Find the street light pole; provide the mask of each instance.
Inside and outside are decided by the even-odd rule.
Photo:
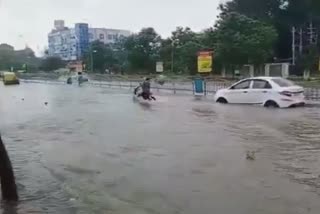
[[[93,51],[92,50],[90,51],[91,55],[91,73],[93,73]]]
[[[93,73],[94,66],[93,63],[93,53],[94,53],[98,52],[95,50],[91,50],[91,73]]]
[[[171,72],[174,73],[174,41],[172,38],[172,44],[171,42],[172,47],[171,54]]]

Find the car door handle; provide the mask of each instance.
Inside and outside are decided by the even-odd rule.
[[[262,93],[267,93],[267,91],[263,91]]]
[[[243,91],[243,93],[248,93],[248,91]]]

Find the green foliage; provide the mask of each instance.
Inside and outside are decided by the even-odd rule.
[[[269,25],[240,14],[238,13],[232,12],[222,16],[220,20],[217,23],[217,28],[216,32],[217,44],[215,48],[216,55],[225,65],[239,66],[239,67],[245,64],[251,64],[260,65],[266,62],[272,55],[273,45],[277,38],[277,34],[275,29]]]
[[[163,61],[165,71],[177,74],[197,74],[197,53],[202,50],[212,50],[215,52],[214,59],[214,66],[221,68],[221,64],[230,65],[241,65],[251,63],[259,65],[267,61],[272,55],[272,48],[277,36],[276,32],[273,27],[267,24],[260,22],[237,13],[231,13],[222,16],[217,23],[216,29],[212,28],[207,29],[200,33],[195,33],[189,28],[178,27],[172,33],[171,37],[166,39],[161,39],[159,35],[155,32],[153,28],[144,28],[138,33],[132,35],[124,40],[110,46],[104,44],[98,41],[92,43],[91,47],[85,58],[88,69],[91,69],[91,60],[93,60],[94,71],[104,71],[106,68],[113,72],[130,73],[151,73],[155,72],[155,65],[157,61]]]
[[[205,29],[202,33],[198,34],[198,38],[199,42],[200,43],[206,48],[210,49],[214,49],[216,47],[217,43],[217,33],[216,29],[212,28]]]
[[[319,56],[319,51],[316,45],[310,45],[302,55],[299,59],[298,62],[299,63],[301,63],[304,69],[310,71],[314,71],[318,70]]]
[[[0,70],[9,70],[12,68],[15,70],[26,70],[26,66],[28,71],[33,71],[37,70],[41,60],[35,57],[34,53],[30,48],[26,48],[22,50],[15,51],[12,46],[5,44],[1,44],[0,47]]]
[[[155,72],[156,61],[163,61],[165,72],[172,72],[176,74],[195,74],[197,70],[197,52],[203,50],[212,50],[214,54],[214,66],[215,72],[223,67],[236,68],[248,63],[259,66],[267,62],[272,62],[273,58],[290,60],[291,54],[291,26],[306,28],[311,21],[316,28],[320,30],[320,0],[230,0],[220,6],[221,12],[215,25],[198,33],[194,32],[188,27],[178,27],[174,30],[169,38],[162,39],[152,27],[144,28],[139,32],[119,41],[114,44],[106,45],[99,41],[93,42],[83,59],[87,69],[96,72],[103,72],[107,69],[113,72],[122,73],[150,73]],[[20,51],[15,51],[11,46],[4,44],[0,46],[0,70],[5,70],[13,67],[20,70],[25,63],[29,70],[41,68],[50,72],[66,65],[60,58],[51,57],[41,60],[35,57],[33,52],[30,48]],[[304,39],[305,48],[302,55],[297,57],[299,65],[306,69],[314,69],[318,59],[320,46],[311,45]]]
[[[120,59],[121,57],[118,53],[119,51],[114,46],[110,45],[106,45],[103,43],[97,40],[92,43],[88,51],[85,55],[84,57],[84,61],[86,65],[87,70],[91,72],[92,69],[94,73],[95,72],[99,72],[102,73],[106,71],[107,70],[117,70],[120,63]],[[119,48],[118,45],[117,48]]]
[[[284,7],[287,3],[287,1],[285,0],[233,0],[219,6],[223,16],[232,12],[237,12],[245,15],[254,19],[256,19],[268,22],[272,22],[272,20],[276,19],[279,14]]]
[[[197,71],[197,52],[201,50],[203,46],[201,43],[201,39],[204,37],[203,34],[197,34],[187,27],[185,28],[181,27],[177,27],[175,31],[172,34],[171,38],[162,41],[160,51],[160,55],[161,59],[164,63],[166,71],[172,71],[173,73],[180,74],[182,73],[187,74],[195,74]]]
[[[242,14],[246,16],[269,24],[275,27],[278,35],[278,40],[274,48],[274,56],[281,59],[287,59],[291,57],[291,27],[293,26],[306,28],[310,21],[313,21],[314,25],[320,28],[320,0],[233,0],[221,5],[220,4],[221,16],[234,12]]]
[[[132,35],[125,41],[124,46],[125,50],[127,50],[128,58],[128,63],[131,70],[138,70],[148,72],[153,71],[155,66],[156,61],[159,59],[159,49],[161,45],[161,37],[157,34],[153,28],[144,28],[137,34]]]
[[[43,59],[40,66],[40,69],[44,71],[52,71],[56,70],[60,68],[64,68],[66,65],[65,63],[61,58],[57,57],[48,57],[44,59]]]

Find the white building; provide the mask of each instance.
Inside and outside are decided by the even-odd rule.
[[[131,32],[126,30],[113,29],[101,28],[90,28],[89,31],[89,41],[92,42],[98,40],[106,44],[110,44],[114,43],[120,39],[123,38],[127,37],[131,35]]]
[[[66,29],[62,30],[52,31],[48,36],[49,46],[48,53],[49,51],[49,56],[57,56],[66,61],[77,60],[77,41],[75,35],[75,30],[73,29]]]
[[[89,43],[98,40],[106,44],[110,44],[114,43],[121,38],[130,36],[130,31],[124,30],[113,29],[99,28],[88,28],[88,24],[82,23],[75,24],[74,28],[66,28],[63,20],[56,20],[54,23],[54,28],[48,35],[48,52],[49,56],[55,56],[59,57],[63,60],[67,61],[71,61],[80,60],[83,55],[89,48]]]
[[[65,28],[65,24],[64,20],[55,20],[54,22],[54,26],[56,30],[63,30]]]

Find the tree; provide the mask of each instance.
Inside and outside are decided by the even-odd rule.
[[[258,66],[266,62],[272,56],[273,46],[277,38],[277,33],[273,26],[264,23],[253,19],[238,13],[233,12],[223,15],[217,23],[217,44],[215,48],[216,54],[223,64],[232,66],[233,67],[240,67],[245,64],[250,63]]]
[[[191,30],[192,29],[188,27],[182,28],[184,27],[177,27],[175,31],[172,32],[171,41],[172,39],[175,43],[175,45],[180,46],[186,44],[188,42],[195,41],[197,39],[196,36],[197,34]]]
[[[197,70],[197,52],[202,49],[203,45],[201,43],[202,34],[198,34],[194,32],[188,27],[182,28],[184,27],[177,27],[175,31],[173,31],[171,37],[162,41],[160,52],[161,60],[164,61],[166,71],[167,70],[173,70],[174,73],[179,73],[194,74]]]
[[[125,44],[128,38],[122,37],[116,43],[112,45],[113,52],[113,56],[116,63],[114,66],[114,71],[119,72],[123,75],[126,71],[127,73],[129,68],[128,57],[128,51],[125,47]]]
[[[66,65],[66,63],[59,57],[48,57],[44,59],[43,59],[41,63],[40,68],[41,69],[45,71],[52,71],[56,70],[60,68],[64,68]]]
[[[1,44],[0,51],[0,70],[9,70],[13,65],[14,67],[15,61],[15,52],[12,46],[10,46],[6,44]]]
[[[274,48],[276,58],[287,59],[291,57],[291,41],[292,37],[291,34],[291,30],[292,26],[301,27],[305,27],[312,21],[314,25],[320,28],[320,0],[233,0],[221,5],[220,4],[221,16],[228,14],[232,12],[236,12],[245,15],[249,17],[269,24],[274,26],[278,34],[278,40]]]
[[[138,70],[146,72],[146,71],[150,72],[150,71],[154,70],[155,64],[159,56],[159,51],[161,43],[161,38],[156,32],[153,28],[143,28],[138,34],[134,34],[129,37],[125,42],[124,47],[127,51],[128,55],[128,60],[131,70]]]
[[[194,41],[186,42],[186,43],[180,47],[179,52],[179,56],[181,64],[181,70],[183,73],[190,74],[192,75],[197,73],[197,55],[198,51],[202,49],[202,47],[200,43]]]
[[[210,49],[214,49],[217,43],[217,32],[214,28],[210,27],[212,28],[205,29],[202,33],[201,32],[198,36],[199,41],[205,48]]]
[[[91,71],[96,72],[94,71],[104,72],[106,68],[105,59],[106,51],[105,44],[103,43],[98,40],[93,42],[92,42],[89,49],[88,50],[85,55],[85,64],[87,65],[87,69]]]
[[[103,73],[107,69],[112,69],[115,63],[114,53],[112,48],[110,45],[106,45],[102,42],[98,40],[91,43],[90,47],[86,53],[84,57],[84,61],[87,66],[87,68],[90,72],[92,68],[94,73],[95,72],[99,72]]]
[[[318,70],[319,56],[319,51],[317,47],[318,46],[313,45],[309,45],[311,46],[308,46],[300,58],[298,63],[300,63],[302,64],[304,69],[309,73],[311,73]]]
[[[9,45],[5,44],[1,44],[0,47],[0,70],[9,70],[12,68],[15,70],[24,70],[25,67],[29,68],[28,69],[28,71],[32,71],[37,70],[40,64],[40,59],[36,57],[33,50],[27,47],[24,49],[15,51],[13,47]]]

